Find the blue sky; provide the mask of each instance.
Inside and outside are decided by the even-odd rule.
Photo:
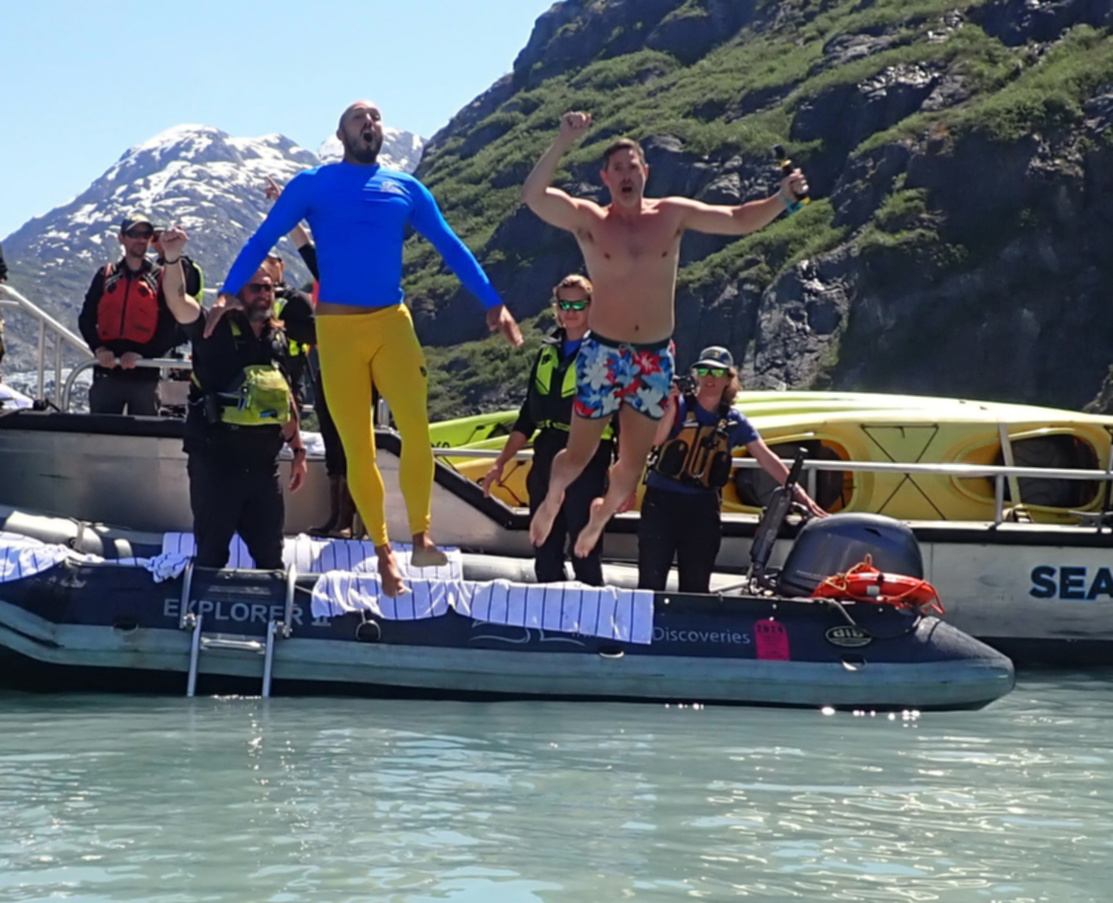
[[[552,6],[552,0],[253,0],[192,0],[176,3],[121,0],[101,4],[80,0],[28,0],[4,4],[0,15],[4,36],[0,54],[0,238],[78,194],[130,147],[174,125],[200,122],[246,138],[279,131],[312,151],[334,130],[339,113],[352,101],[366,96],[381,105],[385,124],[429,136],[510,68],[538,16]]]

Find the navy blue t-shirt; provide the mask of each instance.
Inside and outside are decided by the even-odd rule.
[[[732,408],[728,411],[727,418],[729,423],[728,432],[729,450],[746,445],[760,437],[747,418],[737,410]],[[646,481],[647,486],[665,490],[694,494],[717,491],[709,488],[685,484],[652,470],[648,474]],[[680,433],[689,413],[687,397],[681,396],[678,400],[678,411],[668,438],[673,439]],[[696,421],[702,426],[716,426],[721,419],[718,411],[708,411],[697,403],[693,407]]]

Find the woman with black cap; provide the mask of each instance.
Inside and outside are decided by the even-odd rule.
[[[743,445],[768,473],[783,484],[788,476],[788,468],[767,446],[744,415],[730,406],[741,388],[731,352],[721,346],[706,347],[691,368],[695,388],[684,394],[675,389],[654,441],[659,448],[649,467],[639,523],[639,588],[663,591],[673,559],[677,559],[680,593],[709,593],[710,578],[721,544],[721,489],[730,477],[733,448]],[[797,485],[795,498],[815,517],[827,514]]]

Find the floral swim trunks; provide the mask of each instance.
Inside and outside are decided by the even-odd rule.
[[[576,359],[577,387],[574,410],[577,415],[589,419],[597,419],[612,416],[624,403],[653,420],[660,420],[664,414],[664,404],[669,395],[675,368],[674,344],[671,339],[651,344],[641,344],[615,341],[590,332],[584,339]]]

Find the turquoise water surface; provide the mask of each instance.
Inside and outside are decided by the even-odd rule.
[[[354,901],[503,903],[656,900],[988,901],[1072,903],[1113,900],[1113,672],[1098,675],[1022,674],[1016,692],[979,713],[880,715],[745,708],[553,703],[451,703],[326,699],[196,698],[0,694],[0,901],[39,901],[199,903],[203,901]]]

